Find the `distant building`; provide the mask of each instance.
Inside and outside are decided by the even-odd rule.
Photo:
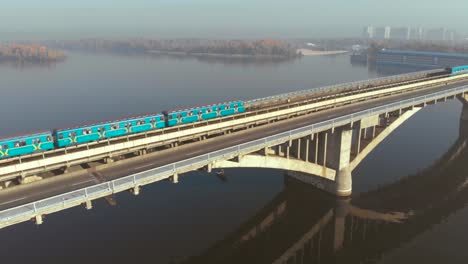
[[[366,38],[373,39],[375,36],[375,28],[372,26],[368,26],[363,29],[363,37]]]
[[[421,27],[393,27],[389,26],[381,27],[368,26],[363,29],[363,38],[382,40],[423,40],[446,41],[451,41],[460,40],[461,36],[457,32],[453,30],[449,30],[445,28],[428,29],[426,30]]]

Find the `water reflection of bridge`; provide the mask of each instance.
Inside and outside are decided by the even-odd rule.
[[[293,263],[361,263],[380,259],[382,255],[413,239],[457,210],[463,208],[468,199],[468,159],[468,104],[465,104],[462,112],[459,137],[447,153],[426,170],[379,189],[358,195],[351,200],[338,200],[322,192],[291,178],[285,178],[285,188],[266,206],[255,216],[236,231],[201,254],[188,259],[184,263]]]

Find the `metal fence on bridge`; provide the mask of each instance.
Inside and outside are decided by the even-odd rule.
[[[245,102],[246,105],[258,104],[292,97],[307,95],[311,95],[316,93],[331,92],[336,93],[350,88],[357,87],[362,87],[371,84],[381,82],[393,82],[397,81],[408,80],[411,78],[421,78],[429,74],[436,73],[441,71],[444,69],[438,69],[434,70],[430,70],[410,73],[372,79],[345,83],[315,88],[305,90],[301,90],[287,93],[270,96],[251,100]]]
[[[59,195],[5,210],[0,212],[0,228],[7,225],[6,223],[25,218],[47,213],[54,208],[58,209],[72,207],[67,205],[81,203],[102,197],[151,182],[166,179],[178,172],[183,170],[199,168],[215,161],[234,157],[242,153],[259,150],[268,146],[272,146],[280,142],[284,142],[336,127],[359,121],[363,118],[379,114],[385,113],[450,96],[468,92],[468,85],[461,87],[455,88],[435,93],[381,106],[347,115],[289,131],[267,137],[220,150],[139,173],[131,175],[108,182],[99,184]]]

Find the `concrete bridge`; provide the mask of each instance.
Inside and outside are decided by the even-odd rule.
[[[141,186],[162,180],[169,179],[176,183],[180,174],[199,169],[211,170],[216,169],[238,167],[273,168],[286,170],[290,176],[313,185],[339,196],[349,196],[352,191],[352,172],[378,144],[400,125],[423,107],[457,97],[466,102],[468,86],[462,86],[466,81],[464,75],[455,80],[408,81],[371,87],[358,85],[358,90],[338,89],[332,97],[328,91],[317,101],[317,96],[310,98],[301,94],[298,98],[290,96],[278,98],[278,103],[268,107],[254,107],[244,115],[234,116],[227,120],[216,120],[211,123],[189,125],[170,132],[164,131],[153,134],[136,135],[131,141],[129,137],[112,142],[99,142],[62,151],[67,153],[50,153],[9,161],[1,165],[2,172],[7,179],[19,171],[21,179],[39,177],[22,172],[35,173],[58,168],[72,159],[81,166],[62,175],[44,179],[39,182],[17,186],[0,191],[0,228],[32,219],[41,224],[44,215],[82,204],[91,209],[93,200],[108,196],[122,191],[131,190],[135,195],[139,194]],[[86,162],[90,157],[104,157],[106,164]],[[118,160],[122,156],[137,151],[139,156]],[[120,149],[126,149],[119,157]],[[55,162],[61,166],[55,168]],[[266,102],[261,100],[256,105]]]
[[[464,120],[462,115],[459,138],[447,152],[431,166],[417,174],[408,176],[397,182],[367,193],[363,193],[352,199],[336,199],[285,174],[285,185],[283,190],[254,216],[243,224],[235,231],[203,252],[180,262],[185,264],[210,263],[272,263],[276,264],[293,263],[362,263],[380,258],[399,248],[404,244],[414,239],[464,206],[468,200],[467,176],[464,172],[468,169],[468,120]]]

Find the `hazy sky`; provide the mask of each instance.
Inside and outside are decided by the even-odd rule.
[[[217,37],[221,38],[244,37],[312,37],[355,36],[360,35],[363,26],[370,24],[375,25],[439,27],[453,28],[465,34],[468,30],[466,19],[468,8],[468,0],[452,0],[448,2],[436,0],[224,0],[72,0],[19,0],[15,1],[2,1],[0,12],[0,36],[16,35],[25,38],[29,36],[45,38],[98,36],[113,36],[117,37],[136,36],[167,37]]]

